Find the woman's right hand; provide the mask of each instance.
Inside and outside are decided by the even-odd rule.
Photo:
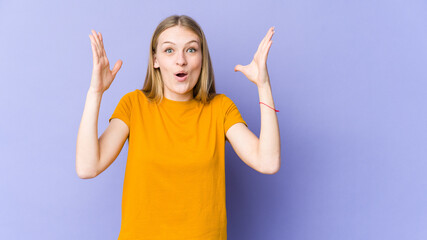
[[[90,85],[90,90],[101,94],[109,88],[117,73],[120,69],[123,62],[119,59],[115,64],[113,70],[110,70],[109,62],[104,48],[102,36],[100,32],[96,33],[93,29],[92,31],[92,35],[89,35],[91,42],[93,57],[93,68],[92,77]]]

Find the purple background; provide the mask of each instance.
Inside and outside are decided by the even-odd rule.
[[[287,239],[291,240],[406,239],[416,240],[427,239],[427,81],[427,1],[307,1],[174,1],[15,1],[0,1],[0,108],[3,115],[0,119],[1,152],[0,197],[0,230],[2,239],[117,239],[120,229],[122,187],[126,163],[127,143],[114,163],[97,178],[85,180],[79,179],[75,170],[75,155],[76,139],[92,69],[92,55],[89,36],[91,29],[102,32],[107,53],[112,65],[119,59],[123,60],[123,66],[109,90],[104,94],[99,115],[99,135],[103,132],[120,98],[126,93],[142,87],[146,71],[150,38],[157,24],[171,14],[187,14],[200,23],[207,37],[216,77],[217,92],[224,93],[234,101],[253,132],[259,136],[260,116],[257,87],[240,73],[232,71],[236,64],[248,64],[269,27],[276,27],[268,62],[274,100],[278,113],[282,146],[282,167],[276,175],[260,174],[242,162],[227,142],[226,163],[228,233],[230,240]]]

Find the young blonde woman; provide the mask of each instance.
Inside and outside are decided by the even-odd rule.
[[[259,140],[248,128],[232,100],[223,94],[216,94],[212,67],[206,38],[200,26],[190,17],[173,15],[163,20],[156,29],[151,39],[148,68],[143,88],[125,94],[119,102],[109,121],[109,125],[98,140],[97,130],[99,110],[103,93],[108,89],[122,65],[122,60],[117,61],[111,71],[104,47],[101,33],[93,31],[90,37],[93,56],[93,72],[78,133],[76,155],[76,170],[79,178],[94,178],[111,165],[120,152],[127,139],[129,144],[122,200],[122,220],[119,239],[178,239],[223,240],[227,238],[224,155],[225,141],[228,140],[237,154],[247,165],[264,174],[274,174],[280,169],[280,143],[279,130],[266,63],[275,28],[270,28],[259,46],[251,63],[245,66],[237,65],[234,71],[240,71],[258,87],[261,112],[261,128]]]

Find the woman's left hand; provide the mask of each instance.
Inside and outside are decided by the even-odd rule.
[[[274,33],[274,27],[271,27],[264,38],[261,42],[257,50],[251,63],[245,66],[240,65],[236,65],[234,70],[242,72],[251,82],[255,83],[258,87],[261,86],[269,81],[269,78],[267,68],[267,59],[270,47],[271,47],[272,41],[271,39]]]

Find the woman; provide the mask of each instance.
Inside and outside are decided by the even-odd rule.
[[[122,222],[119,239],[227,239],[227,224],[225,198],[225,181],[224,156],[225,140],[228,140],[237,154],[247,165],[264,174],[274,174],[280,169],[280,142],[278,124],[267,71],[266,62],[274,29],[270,29],[260,44],[252,62],[247,66],[237,65],[234,71],[240,71],[258,87],[261,110],[261,130],[259,139],[250,131],[234,103],[223,94],[216,94],[212,67],[206,39],[200,26],[189,16],[174,16],[166,18],[158,25],[151,39],[149,61],[144,87],[128,93],[122,97],[110,119],[110,124],[98,140],[97,121],[102,95],[109,87],[122,65],[122,60],[117,61],[111,72],[104,47],[101,33],[93,31],[90,36],[93,55],[93,73],[77,138],[76,161],[76,170],[79,178],[93,178],[103,172],[117,158],[127,138],[129,142],[128,155],[122,199]]]

